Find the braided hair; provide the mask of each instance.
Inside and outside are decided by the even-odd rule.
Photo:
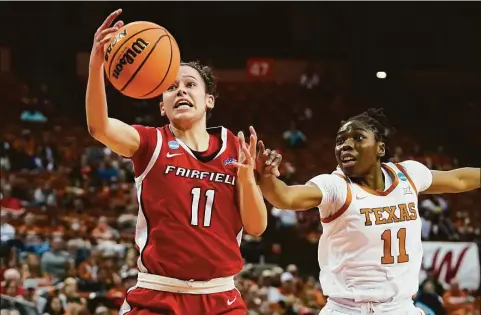
[[[351,122],[355,121],[363,124],[374,133],[376,141],[382,141],[385,145],[385,155],[381,159],[382,162],[388,162],[392,156],[392,153],[388,145],[388,142],[395,132],[394,127],[390,125],[386,116],[384,113],[382,108],[370,108],[362,113],[358,115],[350,117],[347,121],[342,121],[341,125]]]

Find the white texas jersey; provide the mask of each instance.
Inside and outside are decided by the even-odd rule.
[[[319,242],[319,250],[320,280],[324,294],[332,298],[350,299],[356,302],[392,302],[409,299],[418,291],[419,275],[422,259],[421,222],[418,211],[418,192],[425,190],[431,185],[432,177],[430,170],[417,161],[406,161],[399,164],[387,163],[382,165],[385,178],[385,191],[377,192],[351,182],[339,169],[332,173],[314,177],[310,182],[318,186],[323,194],[323,200],[319,207],[323,228],[323,233]]]

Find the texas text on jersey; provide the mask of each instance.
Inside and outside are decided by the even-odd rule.
[[[191,150],[179,139],[174,136],[168,125],[160,128],[134,126],[140,135],[140,147],[132,158],[135,171],[139,210],[136,232],[136,243],[140,251],[138,266],[141,272],[185,280],[205,280],[236,275],[241,270],[243,263],[239,248],[242,231],[242,226],[235,183],[236,179],[236,169],[227,166],[238,157],[238,146],[236,137],[224,127],[209,128],[210,142],[207,156]]]

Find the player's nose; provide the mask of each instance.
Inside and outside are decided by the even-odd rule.
[[[340,152],[349,151],[353,151],[354,149],[354,141],[351,139],[346,139],[343,143],[340,149]]]
[[[185,87],[185,85],[184,87],[181,83],[181,86],[180,84],[177,90],[177,96],[183,96],[187,94]]]

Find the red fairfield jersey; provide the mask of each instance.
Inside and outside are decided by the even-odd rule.
[[[174,136],[168,125],[161,128],[134,126],[140,135],[140,147],[132,158],[134,164],[139,210],[136,231],[136,243],[140,250],[138,265],[139,271],[184,280],[205,280],[236,275],[241,270],[243,263],[239,248],[242,232],[242,224],[238,204],[236,185],[236,169],[226,166],[238,157],[238,146],[236,137],[224,127],[208,128],[211,138],[209,152],[216,141],[220,148],[207,157],[192,151],[179,139]]]

